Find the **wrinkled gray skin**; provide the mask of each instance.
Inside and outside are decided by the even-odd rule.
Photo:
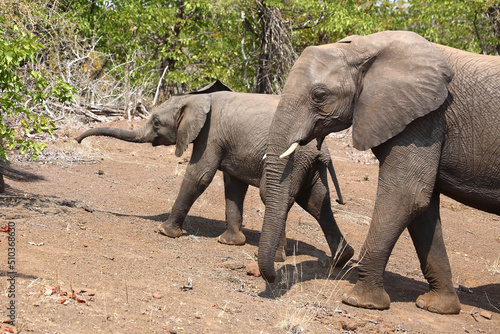
[[[334,44],[306,48],[291,70],[270,130],[265,171],[266,181],[266,211],[259,247],[259,266],[264,277],[273,282],[276,274],[269,258],[274,251],[281,230],[280,221],[289,204],[290,175],[294,173],[292,165],[297,156],[280,159],[280,155],[294,142],[305,144],[316,138],[320,140],[329,133],[352,127],[354,146],[360,150],[371,149],[380,162],[377,195],[372,221],[360,255],[359,280],[351,290],[343,295],[343,302],[364,308],[387,309],[390,305],[390,299],[383,286],[383,276],[388,259],[397,240],[404,229],[408,228],[420,261],[422,271],[430,286],[430,290],[415,301],[418,307],[434,312],[446,314],[458,313],[461,306],[453,287],[450,267],[443,239],[439,210],[440,192],[474,208],[500,215],[500,58],[474,54],[431,43],[411,32],[383,32],[363,37],[353,36]]]
[[[109,136],[128,141],[158,145],[176,145],[175,155],[180,157],[192,141],[194,145],[191,159],[186,171],[181,187],[168,220],[159,226],[160,232],[171,237],[179,237],[183,232],[182,227],[189,210],[194,202],[209,185],[218,169],[223,171],[225,189],[227,230],[219,237],[219,241],[226,244],[240,245],[245,243],[245,237],[241,230],[243,202],[249,185],[260,188],[268,130],[280,98],[279,96],[238,93],[226,91],[207,93],[218,89],[203,89],[195,95],[174,96],[159,106],[146,124],[137,130],[125,130],[113,128],[98,128],[88,130],[75,139],[79,142],[88,136],[97,135]],[[333,168],[326,144],[318,151],[314,142],[298,150],[296,154],[300,158],[295,165],[293,176],[298,191],[294,194],[294,200],[318,221],[334,254],[338,248],[344,250],[338,254],[338,264],[343,264],[353,256],[353,249],[345,242],[332,214],[327,178],[327,168]],[[282,247],[277,253],[276,261],[283,260],[284,255]],[[282,244],[286,240],[282,233]],[[265,193],[265,189],[261,188],[261,194]],[[222,85],[219,81],[214,85]]]

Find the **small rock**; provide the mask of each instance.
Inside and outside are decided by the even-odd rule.
[[[256,277],[260,277],[261,276],[259,268],[257,262],[254,261],[248,265],[246,269],[247,273],[247,275],[252,275]]]
[[[359,326],[355,323],[351,321],[347,321],[349,322],[342,322],[342,329],[346,331],[356,331],[356,330],[358,327]]]
[[[487,319],[490,320],[492,319],[492,313],[488,311],[483,311],[479,313],[482,317]]]
[[[181,287],[182,292],[183,291],[192,290],[193,288],[193,283],[192,279],[188,277],[188,283],[185,285]]]
[[[153,292],[152,297],[156,299],[161,299],[162,297],[162,295],[160,294],[154,293]]]

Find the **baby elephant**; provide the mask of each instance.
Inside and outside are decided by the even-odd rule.
[[[147,123],[137,130],[128,130],[106,127],[89,129],[75,139],[79,142],[89,136],[108,136],[131,142],[150,143],[154,146],[163,145],[176,145],[175,155],[180,157],[186,149],[189,143],[193,142],[193,152],[178,195],[167,220],[159,226],[160,232],[170,237],[179,237],[183,232],[182,227],[185,219],[193,203],[209,185],[218,169],[223,172],[226,202],[226,217],[227,229],[218,239],[221,243],[237,245],[245,244],[245,237],[242,231],[242,217],[243,201],[249,185],[260,187],[261,199],[265,193],[263,176],[265,155],[268,132],[275,111],[280,99],[279,96],[233,92],[218,81],[212,84],[188,95],[174,96],[156,108]],[[343,265],[351,258],[354,252],[351,246],[347,244],[335,221],[331,207],[327,177],[328,169],[336,182],[330,155],[325,144],[318,150],[316,143],[299,147],[295,155],[292,179],[295,186],[291,197],[318,221],[324,233],[337,265]],[[281,238],[284,242],[284,230]]]

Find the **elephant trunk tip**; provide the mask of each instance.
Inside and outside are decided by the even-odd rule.
[[[81,143],[81,141],[86,137],[81,135],[74,138],[80,145]]]
[[[271,263],[264,263],[264,261],[260,261],[260,259],[264,257],[260,256],[258,261],[259,269],[262,278],[266,281],[270,283],[274,283],[276,280],[277,275],[274,266],[274,261],[271,261]]]
[[[263,274],[265,273],[261,271],[261,275],[262,277],[266,282],[273,283],[276,281],[276,273],[272,274]]]

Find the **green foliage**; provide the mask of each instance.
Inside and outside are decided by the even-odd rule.
[[[492,33],[493,31],[490,19],[487,13],[489,7],[498,2],[491,0],[464,0],[460,1],[442,0],[408,0],[407,6],[407,21],[406,28],[416,32],[434,42],[477,53],[481,52],[485,53],[494,54],[496,45],[500,42]]]
[[[47,132],[51,133],[55,123],[44,116],[33,111],[35,107],[42,105],[50,97],[54,97],[63,102],[73,98],[72,86],[60,81],[47,92],[48,84],[40,72],[30,71],[28,76],[21,78],[19,73],[22,68],[27,69],[26,64],[36,62],[35,55],[42,46],[32,34],[25,34],[16,26],[9,26],[10,31],[4,28],[5,21],[0,21],[0,159],[7,160],[7,149],[18,148],[21,153],[30,153],[34,159],[46,145],[34,141],[28,136],[33,133]],[[6,38],[9,34],[15,38]]]
[[[494,18],[488,11],[499,2],[491,0],[194,0],[39,0],[7,0],[8,4],[0,5],[0,14],[25,32],[31,32],[44,44],[18,58],[6,53],[2,59],[4,67],[7,61],[21,66],[23,62],[35,62],[33,56],[36,52],[43,56],[43,62],[29,69],[50,80],[51,84],[46,87],[36,73],[23,82],[31,95],[18,89],[20,100],[11,100],[16,107],[32,108],[52,94],[69,96],[70,87],[63,84],[53,84],[59,76],[78,89],[77,94],[82,102],[92,104],[97,99],[101,104],[126,102],[133,96],[149,108],[159,91],[158,103],[172,95],[195,89],[218,78],[238,91],[255,91],[263,60],[273,59],[274,55],[268,55],[265,46],[276,38],[268,28],[263,14],[266,8],[278,8],[278,18],[286,31],[275,32],[290,35],[292,52],[288,54],[290,64],[307,46],[334,42],[349,35],[363,35],[385,30],[408,30],[415,31],[431,41],[470,51],[494,54],[499,50],[500,23],[497,36],[493,30]],[[17,40],[22,31],[9,26],[9,41]],[[3,88],[2,97],[8,96]],[[33,38],[26,33],[23,38]],[[274,80],[280,85],[284,80]],[[281,52],[278,48],[270,52]]]

